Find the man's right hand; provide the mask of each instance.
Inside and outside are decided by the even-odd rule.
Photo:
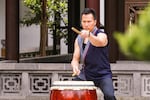
[[[72,76],[75,76],[80,74],[80,71],[78,66],[73,66],[73,72]]]

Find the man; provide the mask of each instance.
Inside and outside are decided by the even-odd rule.
[[[116,100],[114,94],[114,92],[112,80],[112,74],[108,58],[108,41],[107,34],[102,31],[96,27],[97,20],[96,19],[96,14],[94,10],[89,8],[85,8],[83,12],[81,14],[81,23],[83,30],[82,29],[81,34],[78,35],[75,41],[74,48],[73,58],[71,62],[71,63],[73,70],[73,74],[76,75],[75,81],[76,80],[82,80],[93,81],[97,87],[99,87],[102,91],[104,95],[104,99],[107,100]],[[82,63],[82,70],[79,69],[79,64]]]

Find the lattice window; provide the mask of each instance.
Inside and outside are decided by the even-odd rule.
[[[133,0],[129,1],[126,1],[125,4],[125,29],[127,29],[129,25],[130,25],[137,22],[138,18],[141,13],[145,8],[147,6],[148,2],[146,1],[137,2]]]
[[[145,7],[144,6],[140,6],[136,5],[138,6],[131,6],[129,7],[130,13],[129,12],[130,19],[129,20],[129,24],[136,23],[138,19],[139,14],[141,14],[142,10],[144,10]]]

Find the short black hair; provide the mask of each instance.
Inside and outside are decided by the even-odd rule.
[[[94,18],[95,21],[97,19],[95,10],[92,8],[85,8],[81,14],[81,16],[84,14],[92,14]]]

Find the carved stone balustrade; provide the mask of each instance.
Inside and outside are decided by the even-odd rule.
[[[72,74],[72,69],[70,65],[71,64],[65,63],[2,63],[1,61],[0,66],[0,100],[49,100],[50,88],[53,81],[64,81],[71,80],[74,78],[70,75]],[[113,74],[113,83],[115,90],[115,94],[118,99],[116,100],[150,100],[150,63],[146,62],[127,61],[119,61],[116,63],[111,64],[111,66]],[[98,89],[98,95],[100,100],[102,100],[102,94]]]

